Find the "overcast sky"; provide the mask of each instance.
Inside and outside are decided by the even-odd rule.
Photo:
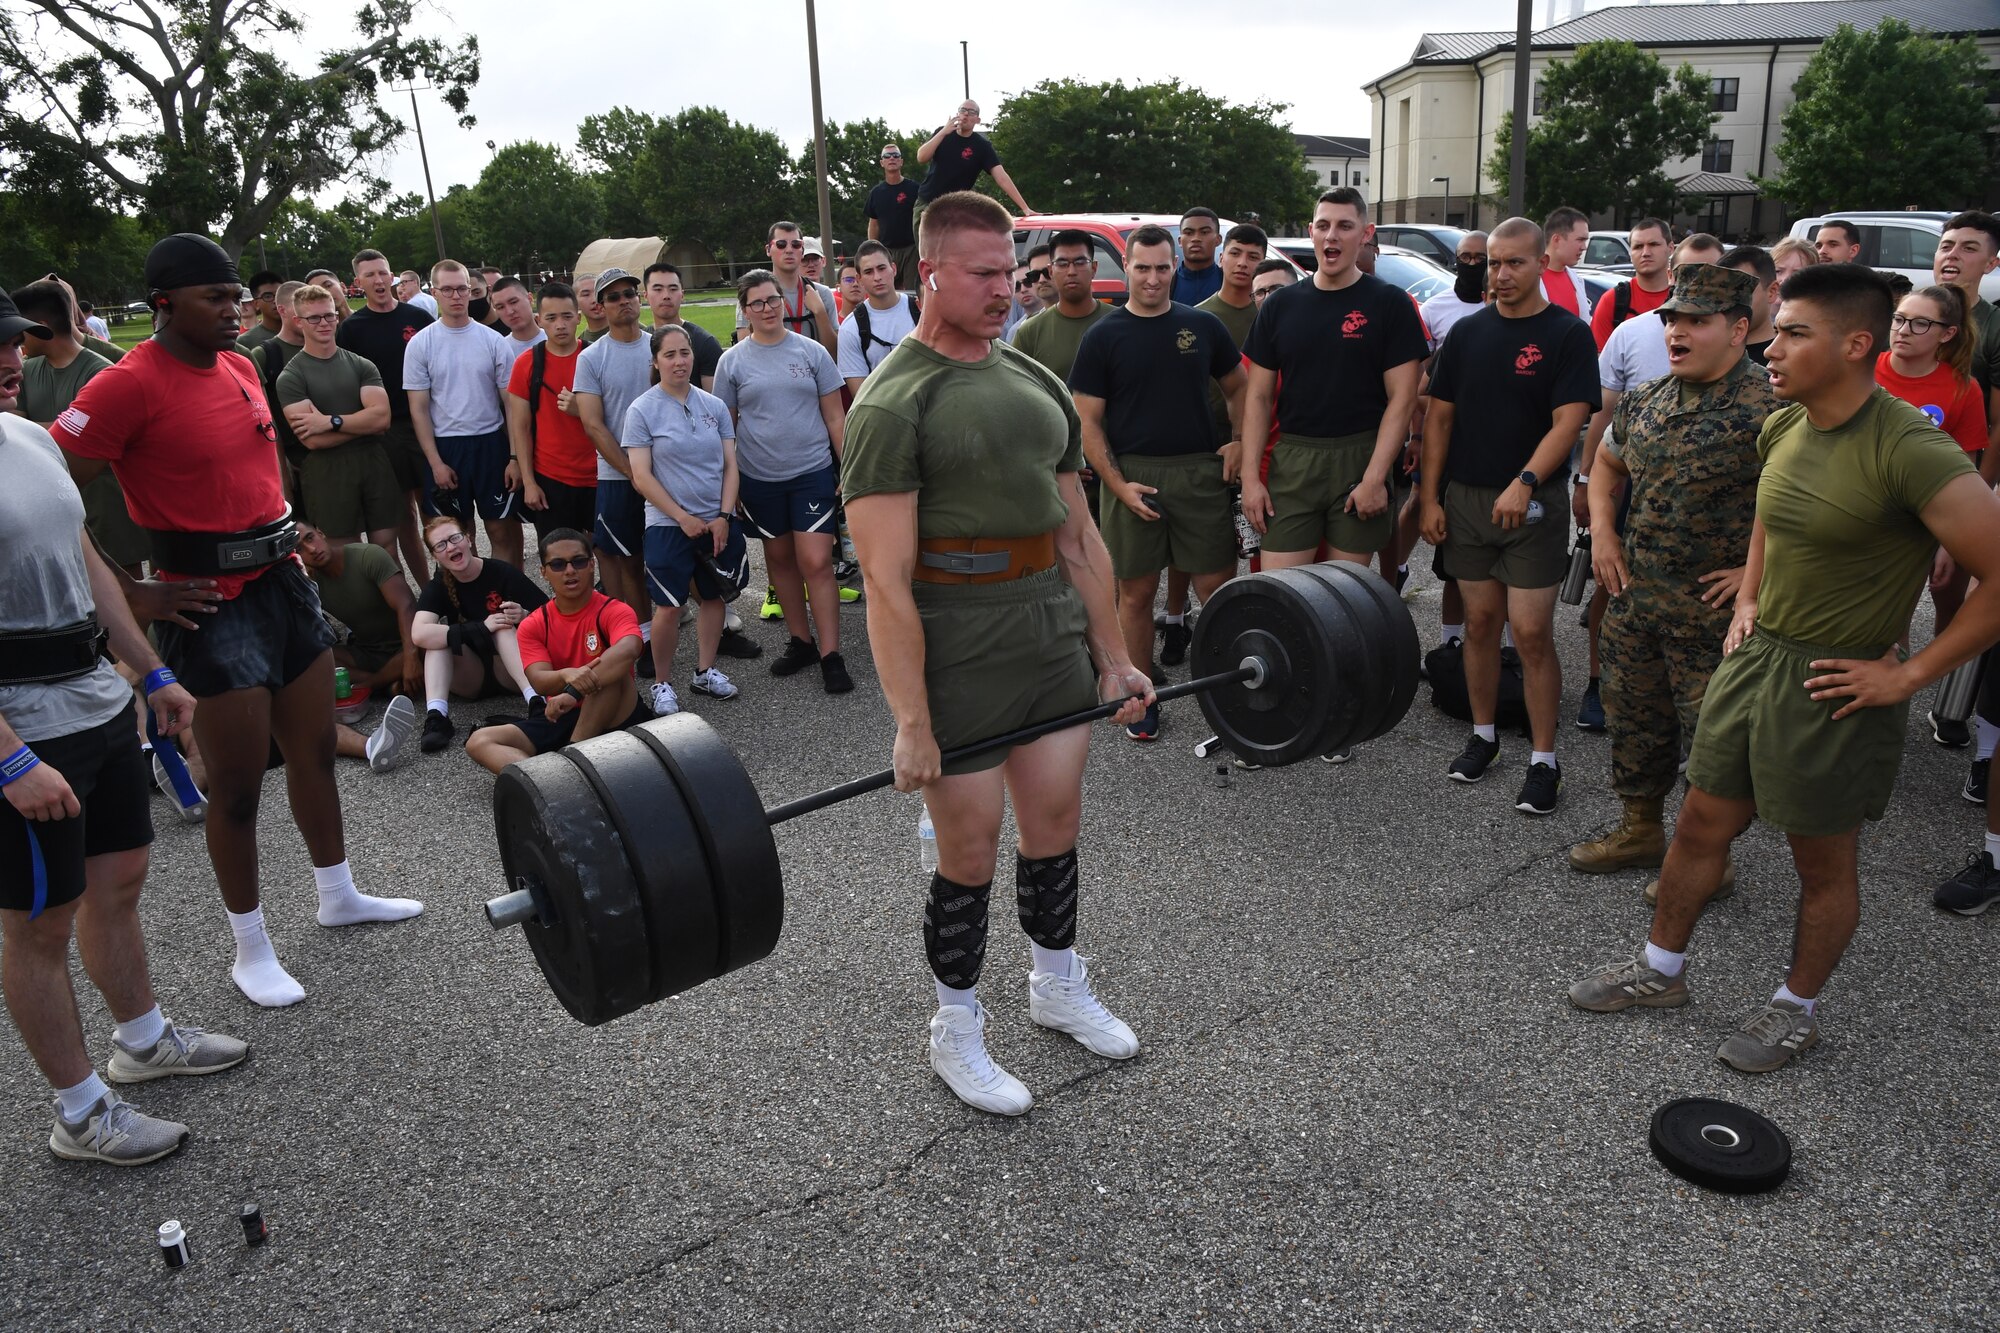
[[[1302,132],[1364,136],[1370,132],[1370,101],[1359,85],[1404,63],[1424,30],[1504,29],[1513,26],[1515,7],[1504,0],[1421,0],[1420,4],[1352,6],[1306,1],[1145,0],[1107,4],[971,5],[924,0],[818,0],[823,111],[829,122],[880,116],[893,126],[939,125],[962,97],[960,40],[969,41],[972,92],[989,118],[1006,95],[1050,78],[1137,82],[1173,80],[1241,104],[1264,98],[1289,103],[1292,128]],[[440,195],[454,182],[473,183],[490,155],[485,144],[535,138],[572,148],[581,118],[620,104],[663,115],[691,105],[714,105],[799,147],[810,140],[812,119],[803,0],[589,0],[575,9],[538,0],[448,0],[420,20],[427,35],[478,25],[483,73],[472,99],[476,128],[460,131],[435,94],[419,94],[434,180]],[[382,168],[397,192],[423,189],[422,171],[413,134]],[[314,34],[329,42],[347,40],[344,0],[325,0]],[[407,96],[391,103],[407,122]]]

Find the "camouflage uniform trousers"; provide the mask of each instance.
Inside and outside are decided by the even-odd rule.
[[[1601,694],[1611,746],[1612,789],[1623,799],[1662,799],[1669,794],[1679,773],[1680,763],[1693,741],[1701,705],[1710,679],[1721,660],[1725,629],[1712,618],[1687,624],[1634,612],[1624,599],[1613,600],[1602,625],[1600,652],[1602,673]]]

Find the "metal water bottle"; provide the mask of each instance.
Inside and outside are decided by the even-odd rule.
[[[1982,657],[1975,657],[1959,666],[1946,676],[1939,686],[1934,711],[1939,718],[1962,723],[1970,718],[1979,689]]]
[[[1584,590],[1591,577],[1592,569],[1592,540],[1588,529],[1578,532],[1560,594],[1561,601],[1565,604],[1575,606],[1584,600]]]

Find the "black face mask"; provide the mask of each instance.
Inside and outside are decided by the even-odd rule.
[[[1477,304],[1483,302],[1488,264],[1484,257],[1471,264],[1461,260],[1456,263],[1455,295],[1463,302]]]
[[[483,324],[489,322],[491,311],[490,301],[483,297],[470,300],[468,309],[470,317],[474,322]]]

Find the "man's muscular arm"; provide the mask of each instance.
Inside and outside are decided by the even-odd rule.
[[[881,686],[897,727],[894,758],[897,789],[912,792],[935,780],[940,774],[938,751],[932,731],[925,680],[925,647],[922,624],[910,586],[918,550],[918,493],[913,491],[865,496],[846,502],[848,525],[869,591],[865,606],[871,649]]]

